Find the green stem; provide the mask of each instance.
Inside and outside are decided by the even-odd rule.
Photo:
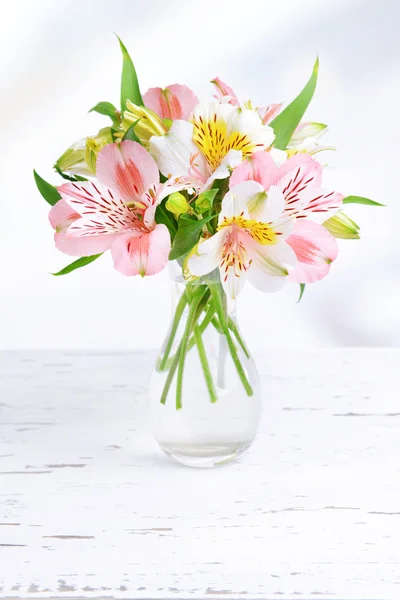
[[[214,403],[217,401],[217,396],[210,369],[204,346],[200,329],[199,325],[195,325],[194,330],[194,337],[197,347],[201,365],[206,382],[207,387],[210,397],[211,402]]]
[[[161,372],[165,369],[168,358],[176,335],[182,315],[186,306],[187,302],[187,296],[184,291],[181,296],[176,309],[169,336],[163,357],[158,366],[158,368]]]
[[[250,359],[250,354],[247,348],[234,321],[229,316],[228,321],[228,325],[231,330],[235,336],[244,353],[246,357],[246,358]]]
[[[215,312],[215,309],[212,303],[209,307],[207,311],[207,312],[199,326],[199,328],[201,335],[202,335],[210,323]],[[189,341],[187,349],[187,353],[188,352],[192,349],[196,342],[194,337],[192,336]]]
[[[182,340],[179,345],[176,353],[172,361],[170,368],[163,390],[161,397],[160,402],[165,405],[168,396],[169,390],[173,380],[178,364],[182,342]]]
[[[238,356],[236,347],[231,337],[226,317],[223,306],[220,289],[221,286],[217,284],[211,284],[210,289],[219,321],[226,339],[232,358],[234,364],[238,374],[249,397],[253,395],[253,390],[246,376],[245,372]]]
[[[219,334],[223,334],[223,331],[221,326],[216,315],[214,315],[211,320],[211,322],[214,327],[218,332]]]
[[[208,289],[204,286],[198,286],[198,289],[193,294],[190,301],[189,315],[188,316],[179,351],[177,380],[176,391],[176,409],[179,410],[182,406],[182,397],[183,375],[187,349],[189,338],[196,321],[197,311],[199,304],[207,294]]]

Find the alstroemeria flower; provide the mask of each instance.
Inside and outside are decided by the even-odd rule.
[[[242,158],[248,156],[257,151],[268,148],[273,141],[274,134],[271,128],[262,124],[260,117],[252,110],[237,108],[227,103],[223,104],[212,102],[195,109],[191,122],[180,120],[174,121],[169,132],[163,136],[153,136],[150,141],[150,151],[164,176],[175,181],[176,190],[193,188],[197,192],[208,189],[215,179],[224,179],[230,175],[230,169],[238,165]]]
[[[219,216],[217,232],[210,238],[200,243],[195,253],[189,257],[187,266],[191,275],[202,276],[219,267],[221,281],[226,293],[234,298],[238,295],[246,280],[262,291],[278,291],[284,284],[290,270],[296,267],[296,255],[286,241],[293,227],[294,219],[283,214],[284,203],[281,194],[266,194],[261,184],[254,181],[246,181],[233,187],[224,197],[221,212]]]
[[[296,222],[292,233],[286,242],[293,248],[298,260],[298,266],[290,275],[290,280],[302,283],[312,282],[324,278],[328,273],[332,262],[337,256],[337,244],[335,239],[321,224],[338,211],[342,204],[343,195],[337,192],[322,189],[322,166],[308,155],[298,154],[288,159],[281,167],[277,167],[268,153],[259,152],[239,165],[231,176],[230,185],[235,187],[238,183],[248,180],[254,180],[259,182],[268,195],[280,195],[284,202],[284,214],[296,218]],[[312,222],[304,221],[309,218]]]
[[[169,189],[159,183],[159,174],[157,166],[153,158],[141,145],[128,140],[118,144],[109,144],[100,151],[97,160],[97,182],[66,183],[58,188],[61,198],[50,211],[49,220],[56,231],[55,238],[56,247],[64,253],[79,256],[88,256],[110,250],[113,258],[115,268],[124,275],[152,275],[162,270],[167,263],[170,249],[170,235],[165,225],[155,223],[155,211],[158,203],[169,193]]]
[[[143,99],[145,106],[149,108],[156,113],[162,118],[173,120],[181,119],[185,120],[189,119],[195,107],[198,103],[198,98],[187,86],[178,84],[173,84],[164,89],[158,87],[149,89],[144,95]]]

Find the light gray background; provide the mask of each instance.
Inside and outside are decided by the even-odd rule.
[[[327,141],[336,145],[339,152],[326,154],[331,166],[325,179],[343,193],[369,196],[388,205],[386,209],[353,206],[348,212],[362,226],[362,241],[340,241],[340,255],[328,279],[307,288],[302,304],[296,305],[298,286],[289,286],[279,295],[264,295],[247,286],[239,303],[241,322],[251,348],[380,345],[398,345],[400,340],[399,299],[399,175],[400,45],[398,31],[400,4],[395,0],[370,1],[342,0],[262,1],[240,2],[236,0],[167,1],[105,0],[28,0],[12,3],[1,1],[2,35],[0,39],[1,106],[0,125],[2,143],[0,264],[1,282],[0,313],[0,349],[23,348],[145,348],[159,346],[170,315],[167,273],[145,279],[123,277],[112,269],[110,258],[105,256],[89,267],[60,279],[49,275],[70,261],[53,248],[52,232],[47,220],[47,206],[36,192],[32,177],[33,166],[46,178],[57,181],[50,166],[72,141],[97,130],[104,122],[100,116],[85,112],[101,99],[118,103],[121,59],[114,31],[121,36],[135,61],[143,92],[150,86],[186,83],[204,99],[211,90],[208,81],[217,75],[232,85],[242,99],[250,97],[258,104],[292,100],[308,78],[317,52],[320,58],[320,77],[316,95],[307,116],[330,125]]]

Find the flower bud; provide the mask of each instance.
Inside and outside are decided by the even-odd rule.
[[[201,193],[198,197],[195,202],[195,208],[197,213],[202,214],[211,209],[213,205],[214,199],[219,190],[216,189],[212,189],[205,192]]]
[[[359,230],[360,232],[359,226],[352,220],[346,215],[340,211],[332,217],[323,223],[323,226],[330,232],[332,236],[336,238],[347,239],[360,239]]]
[[[93,137],[89,137],[86,139],[85,158],[86,163],[91,171],[95,174],[96,170],[96,166],[97,156],[102,148],[109,143],[113,142],[112,134],[110,128],[103,128],[98,132],[97,136]]]
[[[165,205],[167,209],[177,217],[178,217],[182,214],[187,213],[190,207],[190,206],[185,197],[185,196],[178,192],[175,192],[170,195]]]
[[[105,128],[100,130],[96,136],[81,139],[76,142],[62,154],[55,164],[55,168],[63,172],[68,172],[85,176],[93,176],[95,173],[95,167],[97,155],[103,146],[113,141],[110,128]]]
[[[132,124],[136,123],[135,128],[135,133],[144,146],[148,146],[149,141],[152,136],[158,136],[166,134],[169,129],[163,121],[164,120],[154,112],[146,107],[133,104],[130,100],[127,100],[127,110],[123,113],[122,130],[127,131]]]
[[[327,125],[321,123],[311,122],[303,122],[298,125],[292,136],[288,145],[290,147],[295,146],[307,139],[311,140],[315,140],[321,136],[327,129]]]

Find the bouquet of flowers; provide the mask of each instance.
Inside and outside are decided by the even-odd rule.
[[[176,261],[185,286],[178,303],[170,331],[157,365],[158,370],[167,374],[160,402],[165,404],[171,384],[175,381],[175,408],[182,407],[182,382],[186,357],[193,347],[197,347],[211,401],[215,402],[218,396],[202,338],[209,327],[215,327],[223,337],[237,373],[248,396],[254,393],[238,351],[248,353],[234,320],[227,315],[226,302],[237,297],[246,281],[262,291],[276,292],[288,282],[300,284],[301,295],[305,285],[326,277],[338,253],[337,238],[359,239],[359,226],[342,211],[346,203],[379,204],[366,198],[350,196],[323,187],[323,164],[317,159],[323,151],[331,149],[319,143],[327,125],[301,120],[313,95],[317,80],[318,60],[305,87],[289,105],[255,106],[250,100],[242,102],[230,87],[218,78],[212,79],[213,97],[203,104],[186,85],[173,84],[164,89],[151,87],[142,97],[133,63],[124,45],[120,40],[123,59],[120,110],[109,102],[100,102],[91,109],[111,120],[96,134],[74,143],[55,163],[55,170],[66,181],[55,188],[34,172],[38,190],[52,207],[49,216],[57,248],[66,254],[80,257],[55,275],[67,274],[96,260],[106,251],[110,251],[116,269],[125,276],[149,276],[160,272],[171,261]],[[180,340],[176,340],[179,327],[183,329]]]

